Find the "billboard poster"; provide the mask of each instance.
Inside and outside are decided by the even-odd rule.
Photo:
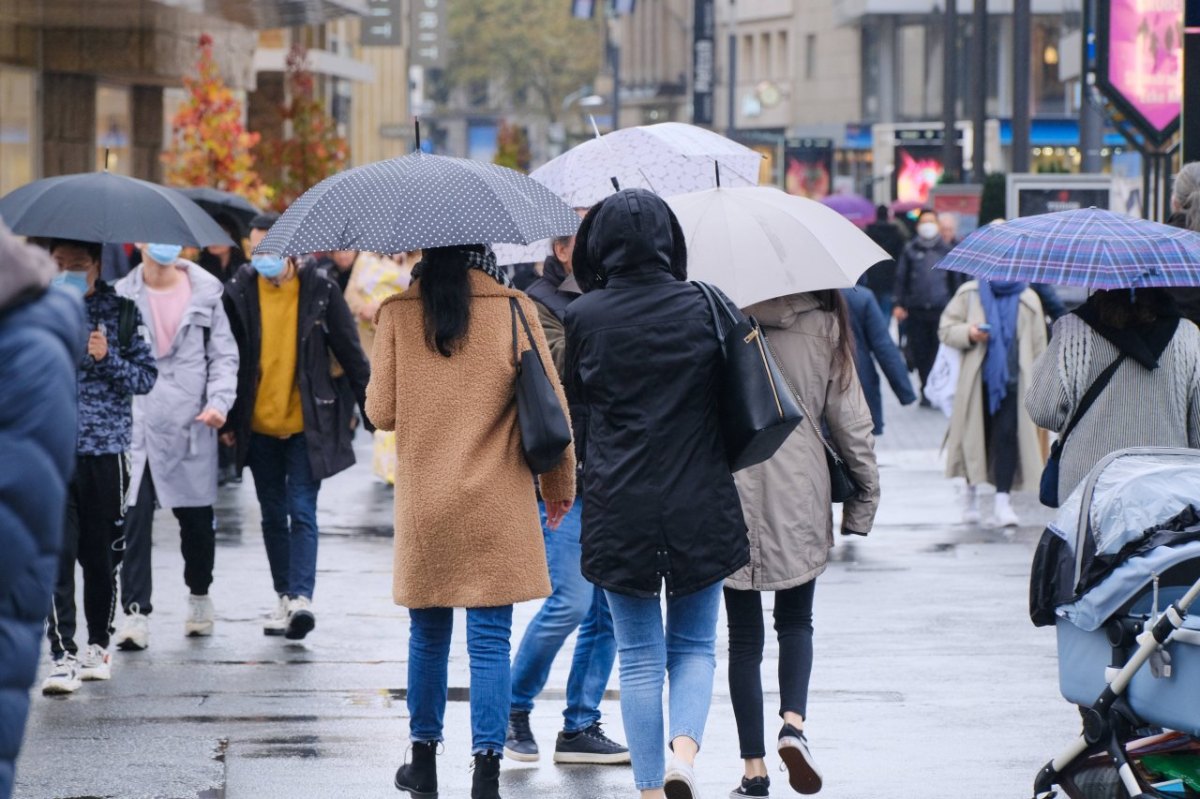
[[[1102,91],[1129,116],[1139,129],[1156,142],[1161,143],[1171,136],[1178,127],[1183,95],[1183,20],[1184,0],[1112,0],[1099,4],[1098,47],[1099,65],[1098,82]]]
[[[945,171],[943,159],[943,149],[941,144],[905,143],[895,145],[893,176],[893,195],[897,203],[923,205],[927,203],[932,189],[941,181]]]
[[[959,240],[964,238],[978,228],[982,196],[982,187],[978,185],[952,184],[941,184],[932,189],[930,199],[931,206],[940,215],[952,215],[957,223]]]
[[[1114,189],[1113,178],[1104,175],[1040,174],[1010,174],[1007,179],[1007,218],[1014,218],[1093,207],[1117,211],[1123,210],[1113,207]]]
[[[692,123],[699,125],[713,125],[715,117],[715,97],[714,93],[715,81],[715,0],[695,0],[694,11],[692,81]]]
[[[832,193],[834,166],[833,160],[834,154],[833,141],[829,139],[790,139],[785,142],[784,159],[784,184],[787,193],[816,200],[822,199]]]

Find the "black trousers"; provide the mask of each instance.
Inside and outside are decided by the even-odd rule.
[[[1016,386],[1011,386],[994,415],[987,413],[987,387],[985,383],[984,387],[984,425],[987,454],[997,493],[1009,493],[1012,489],[1019,460],[1018,419],[1018,392]]]
[[[74,476],[68,487],[63,545],[60,557],[59,571],[47,633],[52,654],[56,659],[65,653],[76,654],[75,563],[82,568],[84,584],[84,611],[88,632],[88,643],[108,647],[116,605],[116,583],[123,550],[123,517],[129,477],[127,460],[124,454],[95,456],[78,456]]]
[[[725,587],[724,594],[729,630],[729,659],[728,676],[742,759],[763,758],[765,754],[763,720],[764,706],[761,670],[765,640],[763,610],[761,592],[737,590]],[[778,677],[780,696],[780,714],[791,711],[807,718],[807,700],[813,660],[813,605],[815,580],[796,587],[775,592],[774,625],[779,641]]]
[[[149,615],[152,611],[152,571],[151,567],[152,525],[157,499],[148,463],[137,496],[137,503],[129,508],[125,523],[125,551],[121,574],[121,603],[125,612],[130,613],[135,604],[139,613]],[[212,506],[174,508],[173,513],[180,525],[181,549],[184,560],[184,580],[192,595],[206,596],[213,579],[215,552],[215,520]]]
[[[911,310],[905,324],[908,348],[911,364],[918,372],[923,391],[934,364],[940,342],[938,336],[941,315],[941,311],[925,310]]]

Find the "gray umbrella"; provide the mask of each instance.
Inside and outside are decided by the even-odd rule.
[[[255,252],[294,255],[334,250],[357,250],[391,253],[446,246],[499,242],[524,244],[551,237],[573,235],[579,224],[578,216],[569,206],[542,185],[515,171],[492,164],[417,152],[407,156],[369,164],[334,175],[307,191],[278,220]]]
[[[234,244],[225,232],[204,210],[176,190],[145,181],[106,172],[93,172],[47,178],[29,183],[0,198],[0,216],[13,232],[28,236],[61,238],[95,242],[152,242],[196,247]]]

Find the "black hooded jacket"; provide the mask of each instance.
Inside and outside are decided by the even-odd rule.
[[[566,309],[567,365],[565,381],[576,419],[576,451],[583,463],[583,573],[590,582],[620,593],[645,597],[657,596],[665,579],[668,597],[700,591],[734,572],[749,561],[747,530],[717,422],[717,391],[721,361],[709,307],[698,289],[686,281],[686,256],[676,220],[660,197],[636,188],[616,193],[588,215],[578,233],[573,262],[588,291]]]

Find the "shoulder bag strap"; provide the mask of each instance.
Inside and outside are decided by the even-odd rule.
[[[517,303],[516,299],[510,297],[510,310],[512,329],[512,343],[513,359],[514,365],[518,373],[520,372],[520,365],[517,323]]]
[[[722,328],[720,312],[718,308],[719,303],[711,286],[701,281],[693,281],[707,302],[709,306],[713,321],[717,341],[720,346],[724,341],[725,332]]]
[[[760,329],[760,335],[767,349],[776,363],[787,387],[791,392],[805,417],[809,422],[815,434],[830,457],[839,464],[843,463],[843,458],[831,445],[825,437],[814,417],[809,411],[799,392],[795,387],[775,352],[768,337]]]
[[[1079,405],[1068,424],[1060,436],[1058,441],[1060,448],[1065,441],[1100,395],[1111,380],[1120,366],[1124,362],[1126,355],[1122,352],[1096,379],[1082,398]]]
[[[512,321],[514,357],[519,367],[520,361],[518,354],[518,334],[516,324],[519,317],[531,350],[545,371],[545,366],[534,340],[530,326],[517,298],[510,297],[510,308],[512,312]]]

